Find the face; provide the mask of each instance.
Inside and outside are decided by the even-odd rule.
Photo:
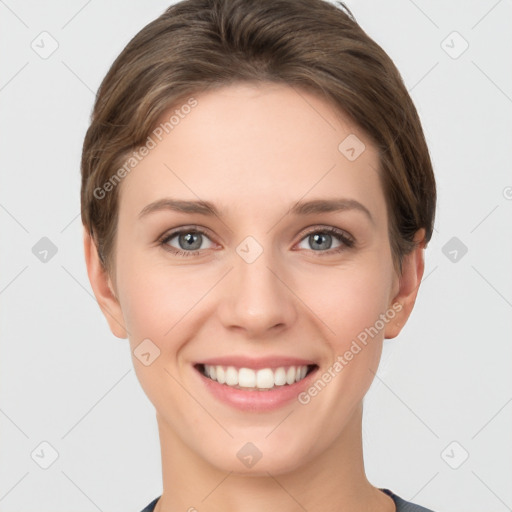
[[[402,279],[394,271],[388,231],[386,204],[378,173],[378,152],[364,133],[318,96],[283,85],[259,85],[237,84],[196,96],[197,103],[121,182],[118,227],[115,245],[115,295],[109,296],[100,279],[109,279],[96,271],[94,251],[88,251],[89,276],[113,332],[120,337],[128,335],[137,378],[156,409],[160,430],[213,466],[228,471],[277,474],[301,466],[336,444],[356,413],[377,369],[384,338],[397,335],[412,308],[423,269],[419,251],[404,260]],[[256,450],[263,455],[254,468],[241,464],[241,456]],[[215,381],[203,374],[205,369],[222,382]],[[294,373],[289,367],[307,367]]]

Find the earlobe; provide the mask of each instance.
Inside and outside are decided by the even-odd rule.
[[[398,335],[407,321],[413,309],[424,271],[425,229],[422,228],[416,232],[414,239],[417,244],[416,248],[412,251],[404,256],[402,266],[402,271],[399,277],[399,285],[398,290],[390,305],[394,310],[398,312],[393,319],[386,325],[385,334],[385,339],[392,339]],[[400,303],[400,308],[396,307]]]
[[[110,277],[104,267],[99,257],[97,248],[91,235],[84,226],[83,237],[84,249],[87,271],[90,283],[99,306],[109,325],[111,332],[117,337],[122,339],[127,338],[127,331],[119,301],[115,293]]]

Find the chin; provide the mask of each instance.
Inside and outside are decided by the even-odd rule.
[[[258,450],[255,446],[256,444],[243,443],[241,449],[238,442],[237,447],[232,451],[231,449],[219,448],[220,453],[218,458],[212,460],[209,454],[205,459],[212,465],[224,472],[231,472],[240,475],[257,477],[262,476],[268,477],[268,473],[275,476],[292,472],[298,468],[302,463],[302,459],[298,453],[289,446],[285,453],[277,448],[268,447],[267,450],[272,453],[265,453],[266,449]],[[229,456],[230,451],[233,455]]]

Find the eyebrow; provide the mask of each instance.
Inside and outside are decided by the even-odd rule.
[[[334,199],[321,199],[306,201],[300,201],[290,208],[288,213],[298,216],[303,216],[321,213],[328,213],[355,210],[364,213],[373,224],[375,222],[369,210],[361,203],[353,199],[343,198],[338,198]],[[139,214],[139,219],[154,212],[169,210],[181,213],[200,214],[200,215],[221,217],[222,213],[210,201],[190,201],[178,200],[170,198],[164,198],[151,203],[144,207]]]

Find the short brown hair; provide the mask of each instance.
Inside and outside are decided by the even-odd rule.
[[[364,32],[342,1],[335,5],[324,0],[181,0],[136,34],[113,63],[99,88],[82,152],[81,214],[83,223],[93,237],[100,257],[107,271],[113,270],[113,249],[117,225],[119,186],[99,198],[95,192],[103,186],[123,164],[133,151],[145,142],[164,112],[190,96],[217,87],[239,82],[284,83],[320,95],[352,120],[369,136],[379,152],[381,181],[386,199],[389,218],[389,236],[395,267],[401,269],[403,256],[416,247],[413,238],[418,229],[425,228],[425,245],[432,236],[436,199],[436,186],[429,153],[417,111],[396,67],[385,51]]]

